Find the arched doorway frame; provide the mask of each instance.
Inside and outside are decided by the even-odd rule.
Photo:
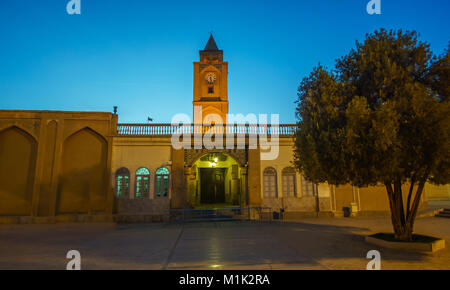
[[[202,158],[209,155],[219,153],[231,158],[237,167],[237,173],[230,172],[232,178],[228,180],[238,182],[237,184],[230,184],[227,191],[231,191],[231,186],[237,186],[238,194],[238,201],[230,201],[227,206],[241,206],[246,201],[245,197],[247,193],[246,186],[246,182],[247,166],[246,162],[240,162],[236,159],[236,155],[227,151],[237,151],[235,150],[202,150],[197,150],[197,154],[189,163],[185,165],[186,173],[186,183],[188,187],[187,191],[189,204],[194,207],[201,207],[205,205],[201,203],[201,188],[200,180],[201,180],[199,168],[196,164]],[[229,192],[224,194],[229,194],[233,200],[233,195]],[[233,174],[237,174],[237,178],[233,178]],[[233,170],[231,166],[226,169]]]

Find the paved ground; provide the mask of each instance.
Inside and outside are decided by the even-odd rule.
[[[382,231],[391,231],[390,220],[386,218],[322,218],[318,219],[305,219],[298,222],[276,223],[227,222],[217,223],[202,223],[182,225],[140,224],[117,225],[113,224],[67,224],[45,225],[0,225],[0,269],[65,269],[67,261],[66,254],[70,249],[80,250],[82,269],[365,269],[367,262],[366,255],[369,250],[376,249],[381,252],[382,269],[450,269],[450,219],[438,218],[428,218],[418,219],[416,223],[416,232],[446,238],[448,248],[429,255],[389,250],[366,244],[363,239],[366,234]]]

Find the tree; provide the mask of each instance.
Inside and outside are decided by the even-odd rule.
[[[445,53],[433,63],[430,69],[428,76],[428,83],[430,86],[436,93],[440,101],[447,101],[447,99],[450,94],[450,57],[449,53],[450,47],[450,43]]]
[[[297,116],[298,124],[294,154],[295,165],[309,180],[317,183],[324,182],[334,185],[352,184],[359,187],[381,184],[385,186],[390,204],[391,216],[396,240],[412,240],[413,226],[425,183],[446,184],[450,182],[450,109],[448,100],[449,72],[448,52],[439,58],[433,57],[428,44],[418,41],[416,32],[389,31],[382,29],[371,34],[367,34],[364,43],[357,42],[356,47],[347,55],[337,60],[334,71],[329,71],[320,65],[314,68],[310,75],[302,80],[298,90]],[[405,199],[401,188],[405,184],[410,186]]]

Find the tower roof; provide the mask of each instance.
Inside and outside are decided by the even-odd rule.
[[[209,39],[204,49],[206,51],[214,51],[219,50],[215,41],[212,34],[211,34]]]

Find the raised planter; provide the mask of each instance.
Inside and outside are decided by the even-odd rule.
[[[398,241],[394,239],[394,234],[390,233],[379,233],[364,237],[365,241],[369,243],[377,245],[383,247],[394,249],[411,251],[420,252],[434,252],[445,248],[445,240],[438,238],[422,235],[413,234],[413,241],[409,242]]]

